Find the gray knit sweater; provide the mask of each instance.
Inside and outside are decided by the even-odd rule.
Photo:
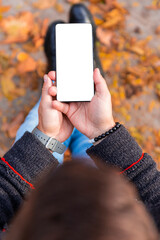
[[[18,209],[26,193],[30,189],[34,189],[34,182],[37,176],[43,171],[52,165],[56,168],[58,164],[58,162],[33,134],[26,132],[23,136],[4,156],[0,161],[0,231],[3,232],[5,227]],[[141,149],[125,128],[123,125],[118,130],[111,134],[98,144],[88,149],[87,154],[96,161],[102,161],[105,163],[118,166],[122,169],[122,173],[127,175],[127,176],[136,186],[143,201],[153,217],[160,232],[160,172],[157,170],[156,165],[152,158],[146,153],[143,154]]]

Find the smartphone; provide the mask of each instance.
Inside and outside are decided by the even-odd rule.
[[[92,25],[87,23],[72,23],[70,24],[57,24],[56,27],[56,73],[57,95],[57,100],[63,102],[91,101],[91,100],[94,95],[93,67],[93,48],[92,29]]]

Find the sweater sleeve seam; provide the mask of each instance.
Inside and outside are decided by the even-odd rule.
[[[12,173],[13,172],[17,175],[15,176],[19,176],[21,180],[27,184],[31,189],[34,189],[34,185],[29,182],[24,178],[23,177],[23,176],[14,169],[5,159],[6,158],[0,158],[3,163],[6,163],[4,164],[8,166],[11,171],[12,169]]]
[[[137,161],[133,163],[128,167],[119,173],[122,174],[130,169],[132,169],[132,167],[137,165],[144,157],[144,153],[142,153],[142,155]]]

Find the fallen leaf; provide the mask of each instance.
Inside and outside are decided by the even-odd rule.
[[[5,71],[1,77],[1,83],[0,81],[1,85],[2,91],[5,97],[10,101],[18,97],[19,96],[24,96],[26,91],[22,88],[18,88],[15,84],[13,80],[13,76],[14,77],[16,73],[16,69],[14,68],[10,68]]]
[[[0,14],[1,14],[10,10],[11,6],[0,6]]]
[[[38,38],[40,39],[36,39],[34,42],[35,46],[35,48],[41,48],[39,47],[43,46],[44,42],[44,39],[42,38]]]
[[[49,19],[47,18],[46,17],[43,21],[41,31],[41,37],[45,37],[48,27],[49,23]]]
[[[54,7],[55,8],[57,12],[62,13],[64,12],[64,8],[62,4],[58,3],[56,3]]]
[[[71,161],[71,150],[70,152],[69,148],[65,151],[64,156],[64,162],[69,161]]]
[[[17,60],[21,62],[25,61],[29,56],[26,52],[20,52],[17,56]]]
[[[33,3],[33,5],[36,9],[37,8],[41,10],[53,7],[55,6],[56,0],[44,0],[46,1],[42,0],[38,0],[37,2]]]
[[[39,77],[43,77],[46,72],[46,63],[45,63],[40,60],[38,60],[37,63],[37,72],[39,76]]]
[[[34,19],[32,13],[28,12],[22,12],[20,13],[19,13],[15,16],[10,16],[6,18],[2,19],[2,20],[0,23],[0,27],[1,27],[3,32],[6,34],[6,38],[5,39],[1,41],[1,43],[6,44],[8,44],[18,42],[23,42],[27,41],[30,35],[31,30],[32,30]]]
[[[145,53],[143,49],[137,46],[131,46],[133,47],[128,47],[128,50],[137,54],[141,56],[141,55],[145,55],[143,54]]]
[[[156,86],[156,93],[158,96],[159,98],[160,96],[160,83],[157,83]]]
[[[160,34],[160,26],[158,26],[155,31],[155,32],[157,35]]]
[[[37,64],[35,60],[31,57],[30,56],[25,60],[23,61],[18,63],[17,68],[18,73],[21,74],[28,72],[32,72],[36,70]]]
[[[111,42],[115,34],[113,31],[105,30],[107,29],[102,29],[101,27],[97,27],[97,31],[96,29],[97,36],[101,43],[107,46],[107,47],[111,47]]]
[[[141,145],[143,142],[143,137],[139,131],[140,130],[135,127],[131,127],[130,126],[129,131],[131,134],[133,138],[135,138],[137,142]]]
[[[10,123],[4,123],[2,126],[2,131],[6,131],[9,137],[11,138],[15,138],[16,136],[17,131],[24,120],[25,116],[24,112],[20,112]]]
[[[156,104],[155,100],[152,100],[149,105],[148,107],[148,111],[151,112],[153,112],[151,111],[155,108]]]

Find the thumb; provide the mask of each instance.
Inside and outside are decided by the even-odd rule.
[[[103,96],[109,93],[109,91],[105,80],[102,76],[99,69],[97,67],[94,71],[93,78],[94,78],[95,88],[96,92],[94,93],[98,96]]]
[[[42,89],[42,101],[49,102],[53,101],[52,100],[52,97],[50,96],[48,90],[49,92],[49,88],[52,86],[52,82],[50,78],[49,78],[47,74],[45,74],[44,77],[44,81]]]

